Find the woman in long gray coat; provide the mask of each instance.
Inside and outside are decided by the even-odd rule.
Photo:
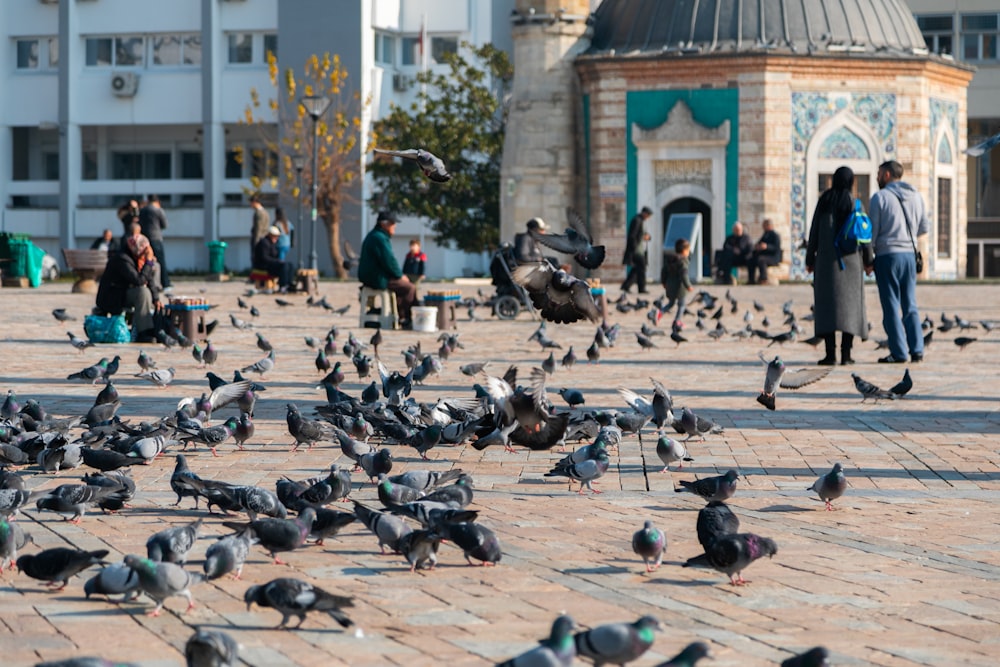
[[[819,361],[819,365],[835,365],[835,332],[841,331],[841,364],[854,364],[851,353],[854,338],[859,336],[862,341],[867,340],[868,329],[864,293],[864,250],[842,257],[843,264],[834,243],[837,234],[848,220],[854,209],[853,189],[854,172],[846,166],[837,169],[833,176],[832,187],[821,195],[815,210],[810,231],[806,259],[807,272],[814,273],[815,335],[824,338],[826,356]],[[870,252],[870,247],[866,244],[861,247]]]

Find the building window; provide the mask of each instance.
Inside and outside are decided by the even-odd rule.
[[[973,218],[1000,218],[1000,149],[995,149],[969,162],[969,181],[970,197],[974,203],[969,206],[968,217]],[[973,146],[1000,132],[1000,115],[990,118],[968,119],[968,145]]]
[[[936,54],[953,54],[953,15],[927,15],[916,17],[918,25],[925,40],[926,45],[929,51]]]
[[[237,33],[228,35],[228,62],[231,64],[248,64],[252,62],[253,51],[252,47],[253,39],[253,35],[248,33]]]
[[[449,54],[456,54],[458,50],[458,41],[457,37],[440,37],[436,36],[431,38],[431,56],[434,63],[441,64],[445,62],[445,56]]]
[[[17,61],[17,69],[39,69],[39,39],[20,39],[16,41]]]
[[[180,179],[203,179],[202,156],[201,152],[196,152],[182,151],[180,154]]]
[[[388,65],[393,65],[395,62],[395,54],[396,42],[395,37],[389,34],[377,32],[375,35],[375,62],[379,64]]]
[[[242,178],[242,151],[237,149],[226,150],[225,171],[225,178],[230,179],[238,179]]]
[[[111,66],[124,67],[142,67],[145,62],[145,38],[140,36],[120,36],[116,37],[99,37],[86,39],[86,65],[93,67],[107,67]]]
[[[951,214],[952,192],[952,178],[937,178],[937,185],[937,258],[951,258],[951,233],[952,223]]]
[[[263,179],[268,179],[277,177],[278,173],[278,157],[275,152],[259,148],[250,149],[251,157],[251,176]]]
[[[59,61],[59,41],[58,37],[50,37],[47,39],[48,51],[48,64],[50,69],[57,69]]]
[[[111,179],[116,180],[153,179],[171,179],[171,152],[163,151],[133,152],[112,152],[111,154]]]
[[[158,66],[197,66],[201,64],[201,35],[192,35],[158,35],[150,38],[151,44],[151,50],[152,64]]]
[[[47,152],[42,155],[43,161],[43,170],[44,168],[43,180],[52,181],[59,181],[59,154],[56,152]]]
[[[421,41],[419,37],[413,36],[401,37],[402,55],[401,64],[405,66],[411,66],[419,64],[421,56],[420,52],[421,46]]]
[[[276,59],[277,55],[277,34],[263,34],[263,46],[264,56],[263,61],[266,63],[268,59],[268,53],[273,54]]]
[[[962,58],[967,61],[988,60],[997,60],[998,24],[998,14],[992,14],[965,14],[961,15],[962,39]]]
[[[98,176],[97,159],[97,153],[94,149],[87,151],[83,151],[81,155],[81,176],[82,180],[97,180]]]

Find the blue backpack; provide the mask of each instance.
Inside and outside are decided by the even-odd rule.
[[[863,210],[859,199],[855,199],[854,209],[842,226],[835,238],[834,244],[838,254],[838,260],[841,271],[845,268],[843,256],[857,253],[862,246],[872,242],[872,223],[869,217]]]

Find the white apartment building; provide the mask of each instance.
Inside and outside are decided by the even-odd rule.
[[[292,67],[299,76],[307,55],[326,52],[341,54],[356,90],[373,99],[365,124],[387,112],[391,103],[409,105],[416,93],[408,79],[422,67],[440,67],[434,56],[463,43],[509,45],[509,13],[514,1],[495,3],[463,0],[200,0],[1,0],[0,15],[0,231],[30,234],[35,242],[57,258],[62,247],[86,247],[106,228],[122,233],[115,209],[130,198],[159,194],[169,222],[164,241],[170,270],[206,270],[208,240],[229,242],[225,261],[230,269],[248,269],[251,213],[245,199],[251,176],[275,173],[276,156],[268,155],[258,129],[240,125],[253,88],[265,99],[276,96],[266,68],[266,52],[277,53],[280,68]],[[485,269],[486,259],[435,246],[420,220],[399,224],[398,255],[402,258],[410,238],[421,238],[429,257],[428,276],[451,276]],[[374,217],[361,200],[368,194],[367,186],[344,211],[342,236],[358,248]],[[284,205],[308,257],[309,211],[306,202],[300,227],[297,207],[283,186],[265,194],[270,205]],[[331,275],[325,231],[318,222],[316,244],[322,272]],[[427,43],[426,58],[419,48]]]

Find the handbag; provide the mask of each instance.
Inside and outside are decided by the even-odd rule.
[[[914,251],[916,273],[919,274],[923,272],[924,268],[924,260],[921,252],[916,247],[914,238],[910,226],[909,221],[902,198],[895,190],[890,190],[896,197],[899,200],[901,209],[903,213],[905,226]]]

